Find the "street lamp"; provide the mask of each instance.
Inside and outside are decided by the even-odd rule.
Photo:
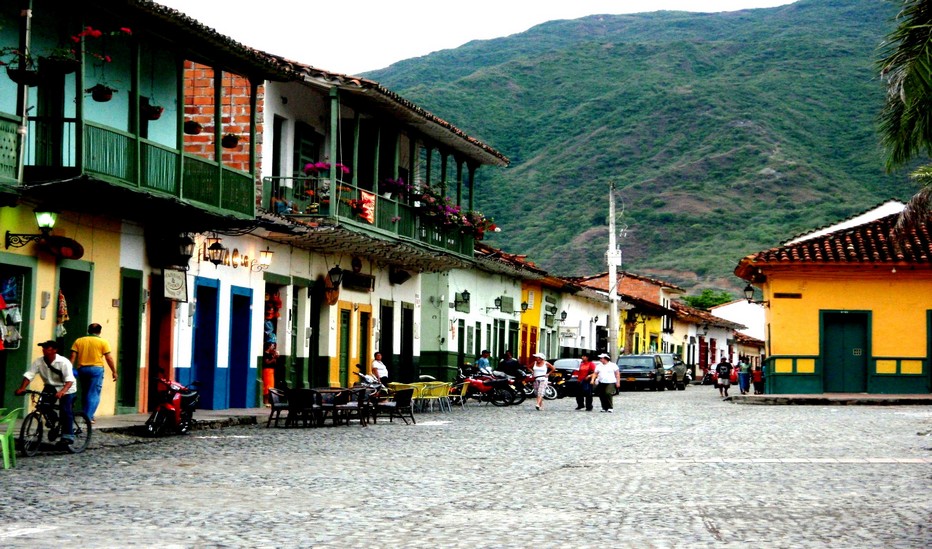
[[[6,249],[13,247],[22,247],[29,243],[36,240],[40,241],[48,238],[57,220],[57,212],[46,209],[35,209],[34,213],[40,234],[17,234],[6,231],[5,245]]]
[[[755,291],[752,285],[748,284],[743,291],[746,299],[748,303],[760,304],[765,306],[769,306],[769,301],[765,300],[755,300],[754,295]]]
[[[335,266],[328,271],[328,276],[330,280],[332,286],[335,288],[339,287],[343,277],[344,272],[339,266]]]
[[[259,252],[260,256],[258,260],[254,259],[251,261],[250,266],[251,270],[256,271],[260,271],[268,269],[271,265],[272,259],[274,252],[267,247],[267,249]]]

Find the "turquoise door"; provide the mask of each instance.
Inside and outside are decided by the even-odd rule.
[[[824,313],[823,320],[822,359],[824,392],[834,392],[855,393],[866,392],[867,368],[868,362],[867,313]]]

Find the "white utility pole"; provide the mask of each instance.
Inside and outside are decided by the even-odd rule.
[[[614,360],[618,351],[618,304],[617,281],[617,269],[621,264],[621,252],[616,243],[615,205],[614,194],[615,185],[612,181],[610,185],[609,204],[609,243],[606,257],[608,269],[608,290],[610,302],[610,312],[608,324],[608,352]]]

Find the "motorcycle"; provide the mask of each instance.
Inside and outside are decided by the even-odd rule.
[[[465,369],[461,367],[455,381],[455,385],[468,384],[466,398],[475,398],[483,402],[490,402],[496,406],[507,406],[514,403],[516,394],[511,384],[514,379],[500,372],[485,372],[478,370]]]
[[[559,398],[563,398],[567,396],[567,389],[565,380],[560,372],[554,372],[549,375],[549,383],[544,392],[543,398],[547,400],[554,400]]]
[[[173,432],[184,434],[188,432],[196,421],[193,416],[200,395],[196,386],[200,383],[196,381],[187,386],[165,378],[159,380],[159,398],[160,402],[145,423],[147,432],[151,436],[159,436]]]
[[[510,377],[513,379],[512,387],[515,394],[515,399],[513,403],[515,405],[523,403],[526,398],[534,397],[534,375],[523,369],[518,371],[515,375]]]

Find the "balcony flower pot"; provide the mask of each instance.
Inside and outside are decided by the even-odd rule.
[[[140,106],[141,115],[143,119],[151,121],[158,120],[164,111],[164,107],[148,104],[144,104]]]
[[[32,68],[15,68],[9,65],[6,70],[9,78],[14,82],[18,84],[31,87],[39,85],[40,79],[38,71]]]
[[[96,102],[107,102],[111,100],[113,95],[117,90],[114,89],[104,84],[96,84],[96,85],[85,90],[86,93],[90,93],[92,98]]]
[[[221,139],[221,147],[231,149],[237,147],[239,143],[239,136],[234,134],[224,134]]]
[[[184,133],[190,135],[198,135],[202,130],[201,124],[192,120],[184,121],[183,129]]]

